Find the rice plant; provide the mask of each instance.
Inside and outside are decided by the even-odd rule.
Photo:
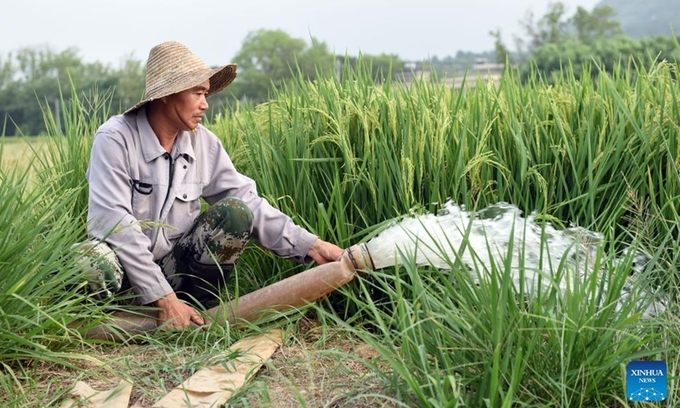
[[[313,83],[300,81],[266,104],[216,120],[214,129],[232,149],[235,164],[256,180],[262,193],[274,204],[322,236],[345,246],[370,238],[380,226],[408,213],[436,210],[438,204],[450,199],[472,210],[507,201],[558,227],[581,226],[608,236],[597,263],[608,266],[606,280],[615,288],[606,295],[596,277],[584,281],[564,296],[549,290],[519,309],[517,292],[508,282],[507,265],[500,264],[488,271],[490,282],[465,286],[466,267],[453,267],[450,274],[429,271],[405,259],[399,268],[374,274],[363,286],[352,285],[345,294],[356,316],[343,316],[346,321],[357,322],[365,339],[379,349],[394,370],[384,374],[396,394],[420,406],[513,406],[606,406],[625,403],[622,375],[626,360],[641,358],[675,359],[667,338],[675,336],[669,316],[641,321],[632,304],[617,310],[612,306],[631,268],[613,264],[610,257],[631,244],[652,256],[645,269],[651,285],[662,284],[670,298],[677,298],[677,214],[673,202],[678,195],[677,152],[677,66],[661,63],[631,75],[630,67],[592,78],[588,65],[580,82],[567,70],[549,86],[536,72],[528,83],[520,83],[516,74],[508,71],[498,85],[478,80],[474,89],[451,90],[433,82],[420,81],[410,86],[372,83],[359,74],[343,76],[344,80],[320,79]],[[609,305],[603,309],[582,306],[592,300]],[[385,295],[376,302],[375,291]]]

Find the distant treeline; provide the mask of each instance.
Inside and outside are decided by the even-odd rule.
[[[332,54],[324,42],[313,39],[309,45],[305,40],[292,37],[280,30],[257,30],[248,35],[233,60],[239,67],[239,75],[232,85],[211,99],[211,114],[233,105],[237,101],[243,103],[258,103],[268,100],[273,88],[281,88],[293,78],[315,79],[319,76],[342,77],[343,67],[348,65],[355,69],[360,64],[363,72],[380,80],[389,78],[398,79],[404,70],[423,69],[433,71],[433,78],[455,77],[464,75],[470,66],[481,61],[487,62],[508,63],[520,70],[524,79],[537,72],[549,79],[567,64],[572,65],[578,77],[583,71],[596,76],[599,69],[610,70],[620,63],[647,66],[652,60],[680,61],[680,47],[676,38],[660,36],[634,39],[624,34],[611,6],[597,7],[591,13],[580,7],[572,17],[567,16],[564,4],[557,2],[550,5],[547,14],[536,20],[529,14],[523,22],[524,37],[515,37],[516,51],[509,51],[499,30],[489,32],[495,40],[495,49],[480,53],[460,51],[454,56],[434,57],[426,61],[405,61],[395,54],[349,56]],[[79,92],[84,99],[108,98],[111,115],[120,112],[142,98],[145,78],[144,61],[129,58],[116,67],[98,62],[83,62],[76,47],[56,52],[48,47],[21,48],[0,58],[0,117],[3,121],[0,132],[6,136],[43,134],[45,130],[43,111],[48,108],[54,113],[58,127],[63,108],[62,102],[68,102],[73,92]],[[586,65],[592,67],[585,71],[580,68]]]
[[[0,133],[7,136],[24,135],[38,135],[46,132],[42,113],[49,108],[55,116],[58,128],[61,115],[73,92],[79,92],[81,98],[87,101],[93,98],[106,98],[111,114],[119,113],[142,99],[145,80],[145,62],[130,57],[116,67],[98,62],[91,63],[83,61],[76,47],[56,52],[48,46],[23,48],[5,55],[0,55],[0,117],[3,121]],[[367,73],[375,78],[382,78],[404,69],[405,62],[395,55],[335,56],[329,51],[325,43],[314,41],[309,46],[304,40],[293,38],[281,30],[260,30],[249,34],[233,61],[238,65],[238,77],[230,87],[210,99],[211,113],[233,105],[235,100],[244,103],[259,103],[268,99],[273,87],[282,87],[287,80],[300,77],[312,80],[321,75],[341,76],[344,65],[355,67],[360,63],[365,65]]]

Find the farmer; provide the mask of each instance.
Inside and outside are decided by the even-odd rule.
[[[208,106],[206,98],[228,86],[236,76],[236,66],[231,64],[212,69],[181,43],[167,41],[152,48],[148,58],[144,99],[120,115],[112,117],[96,131],[87,176],[89,184],[88,230],[92,240],[85,245],[101,281],[89,283],[90,288],[98,285],[99,296],[108,296],[132,289],[138,303],[158,306],[158,321],[166,327],[185,327],[191,324],[203,325],[205,321],[191,304],[204,304],[215,299],[251,237],[278,256],[304,263],[315,261],[320,264],[340,259],[343,250],[294,224],[291,218],[274,208],[258,195],[254,181],[236,170],[218,138],[200,123]],[[211,206],[202,213],[200,197]]]

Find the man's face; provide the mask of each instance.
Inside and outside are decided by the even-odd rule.
[[[208,104],[206,99],[210,86],[210,80],[206,81],[197,86],[168,97],[168,105],[170,109],[170,116],[178,120],[179,127],[183,130],[194,130],[202,120],[204,113],[208,108]]]

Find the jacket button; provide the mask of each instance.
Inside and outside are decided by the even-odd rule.
[[[187,198],[187,194],[183,194],[183,198],[186,199]]]

